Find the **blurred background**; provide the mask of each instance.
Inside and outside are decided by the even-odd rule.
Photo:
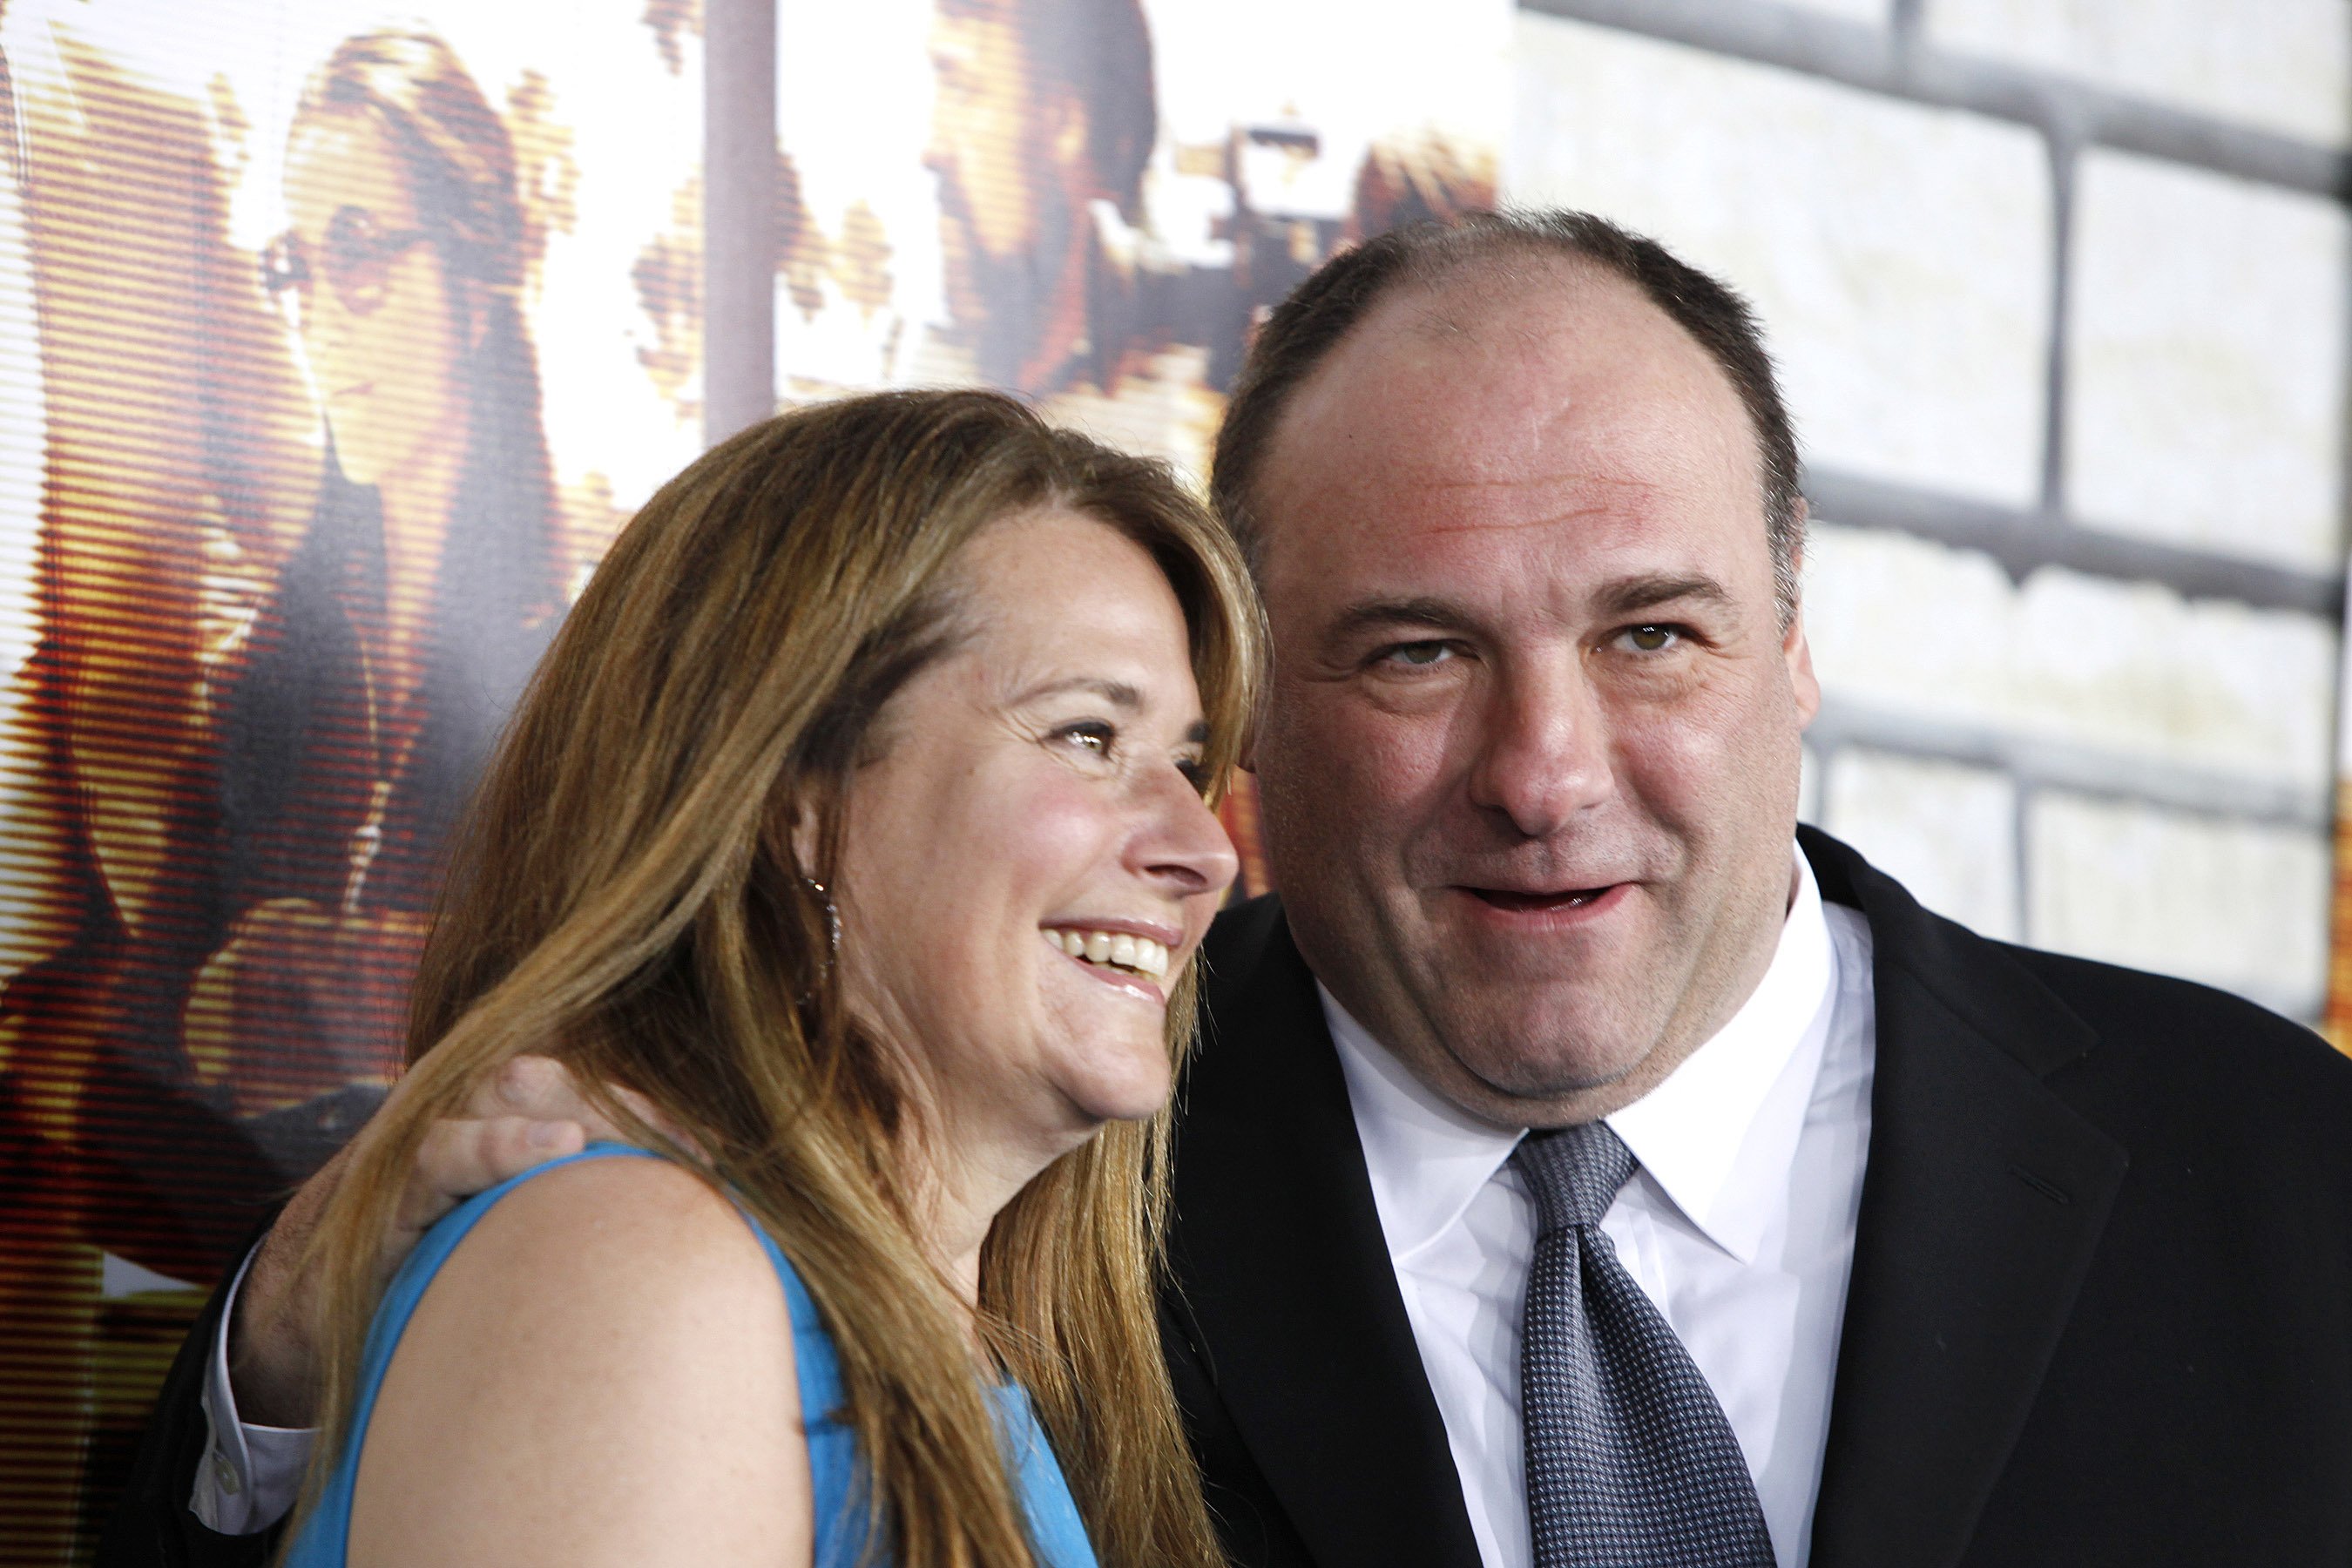
[[[706,444],[780,407],[881,385],[983,381],[1198,476],[1254,322],[1326,256],[1397,224],[1507,202],[1591,207],[1721,273],[1759,306],[1798,423],[1814,517],[1804,605],[1827,700],[1809,746],[1803,815],[1851,840],[1932,906],[1990,934],[2191,976],[2329,1025],[2332,831],[2339,767],[2352,0],[0,0],[0,1564],[83,1561],[185,1322],[273,1204],[364,1120],[399,1061],[402,996],[453,819],[530,664],[634,506]],[[1246,851],[1255,830],[1246,790],[1228,816]]]

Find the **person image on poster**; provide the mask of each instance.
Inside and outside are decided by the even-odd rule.
[[[1443,136],[1401,126],[1367,145],[1349,193],[1328,212],[1298,213],[1289,190],[1250,171],[1296,171],[1329,155],[1318,131],[1290,120],[1231,126],[1222,144],[1176,149],[1174,162],[1224,185],[1223,216],[1208,219],[1193,259],[1179,258],[1154,227],[1145,184],[1161,127],[1151,29],[1140,0],[937,0],[930,38],[935,97],[926,163],[936,177],[949,325],[917,366],[917,380],[975,381],[1033,395],[1052,417],[1171,458],[1190,473],[1203,474],[1218,413],[1255,322],[1337,247],[1417,219],[1450,216],[1493,203],[1493,160]]]
[[[455,816],[562,603],[536,374],[518,299],[527,244],[507,132],[447,46],[425,33],[376,32],[345,40],[307,82],[289,132],[284,195],[291,225],[261,258],[259,279],[278,300],[317,397],[327,457],[310,457],[307,510],[271,527],[237,526],[219,513],[138,520],[136,597],[110,582],[121,556],[96,544],[57,556],[26,713],[61,731],[46,766],[68,942],[13,976],[0,1000],[0,1027],[56,1058],[83,1061],[67,1151],[91,1172],[77,1205],[90,1241],[181,1279],[210,1279],[257,1200],[315,1166],[362,1119],[395,1061],[406,985]],[[260,417],[275,384],[257,372],[237,386]],[[233,396],[211,415],[230,444],[240,413]],[[185,657],[148,658],[142,639]]]
[[[376,32],[345,40],[307,86],[289,134],[284,188],[290,225],[264,256],[264,279],[295,321],[330,438],[331,466],[318,517],[257,616],[223,728],[226,869],[239,884],[228,942],[204,965],[188,1005],[193,1045],[209,1048],[241,1110],[265,1114],[386,1071],[396,1052],[410,970],[455,819],[562,605],[558,515],[539,408],[539,381],[520,302],[529,242],[508,132],[447,45],[427,33]]]
[[[924,159],[936,176],[951,335],[970,357],[973,380],[1034,396],[1049,396],[1080,382],[1114,391],[1136,332],[1134,295],[1139,282],[1131,256],[1114,256],[1111,245],[1142,222],[1142,180],[1158,126],[1150,31],[1139,0],[938,0],[931,41],[935,92],[931,141]]]

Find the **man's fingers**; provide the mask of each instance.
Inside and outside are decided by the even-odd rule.
[[[448,1120],[436,1122],[427,1130],[403,1195],[397,1224],[404,1230],[421,1230],[461,1201],[547,1161],[577,1152],[586,1142],[586,1130],[576,1121],[541,1120],[520,1116],[499,1116],[478,1120]]]
[[[637,1141],[588,1100],[566,1064],[547,1056],[525,1055],[509,1060],[468,1099],[466,1116],[488,1121],[504,1118],[542,1122],[568,1122],[579,1126],[587,1140]],[[652,1129],[688,1149],[698,1149],[697,1142],[639,1092],[611,1085],[607,1091]]]
[[[567,1066],[551,1057],[526,1055],[510,1059],[473,1091],[462,1114],[437,1121],[427,1130],[403,1192],[385,1254],[396,1261],[420,1233],[457,1204],[549,1160],[576,1152],[591,1140],[629,1141],[626,1133],[584,1098]],[[648,1125],[690,1148],[696,1145],[646,1099],[628,1089],[611,1091]]]
[[[525,1055],[509,1059],[472,1092],[465,1114],[482,1121],[508,1117],[543,1121],[577,1121],[591,1110],[565,1064],[547,1056]]]

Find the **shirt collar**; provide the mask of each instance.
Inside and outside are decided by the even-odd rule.
[[[1796,889],[1772,963],[1754,992],[1725,1026],[1643,1099],[1603,1119],[1692,1224],[1742,1263],[1752,1261],[1774,1216],[1781,1211],[1836,991],[1836,962],[1817,883],[1801,852],[1796,856]]]
[[[1448,1230],[1515,1149],[1524,1130],[1496,1128],[1431,1090],[1348,1014],[1318,980],[1317,989],[1345,1079],[1384,1237],[1393,1260],[1401,1262]]]
[[[1805,857],[1798,853],[1790,909],[1767,973],[1734,1016],[1654,1090],[1605,1120],[1668,1197],[1709,1239],[1743,1262],[1752,1260],[1776,1210],[1774,1194],[1784,1190],[1811,1091],[1810,1074],[1790,1092],[1774,1092],[1791,1076],[1801,1047],[1817,1059],[1835,988],[1835,959],[1817,884]],[[1497,1128],[1454,1105],[1425,1086],[1341,1007],[1318,980],[1318,992],[1346,1082],[1382,1229],[1393,1259],[1402,1262],[1447,1231],[1508,1158],[1526,1130]]]

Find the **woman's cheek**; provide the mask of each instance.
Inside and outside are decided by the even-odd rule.
[[[1040,891],[1050,900],[1069,894],[1094,871],[1116,868],[1118,820],[1113,791],[1097,782],[1068,776],[1043,781],[1030,791],[1016,818],[1017,853],[1033,870]]]

